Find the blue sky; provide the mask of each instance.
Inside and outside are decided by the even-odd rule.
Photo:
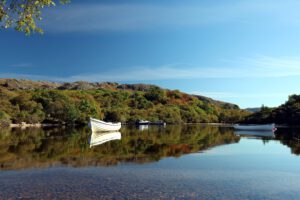
[[[65,81],[75,81],[82,80],[95,82],[110,81],[124,83],[147,83],[156,84],[165,88],[178,89],[188,93],[205,95],[213,98],[238,104],[240,107],[275,106],[285,102],[290,94],[300,93],[300,2],[295,0],[229,0],[225,1],[197,0],[170,0],[166,1],[150,0],[139,1],[135,0],[127,1],[123,0],[85,1],[73,0],[70,5],[44,10],[44,20],[41,25],[45,31],[44,35],[36,34],[28,37],[21,33],[10,30],[0,31],[0,77],[24,78],[38,80]]]

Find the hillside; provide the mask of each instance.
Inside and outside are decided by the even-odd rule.
[[[156,85],[144,84],[122,84],[110,82],[99,82],[93,83],[82,81],[73,82],[69,83],[63,83],[44,81],[35,81],[20,79],[0,79],[0,86],[12,91],[21,90],[32,90],[47,89],[70,90],[100,90],[98,89],[107,90],[121,90],[142,91],[146,91]],[[238,108],[237,105],[220,101],[207,97],[199,95],[193,95],[202,101],[210,103],[217,104],[221,106],[226,106],[230,108]]]
[[[249,113],[241,109],[236,105],[215,100],[203,96],[191,95],[175,90],[171,90],[163,89],[153,85],[139,84],[122,84],[106,82],[102,83],[77,82],[69,83],[59,83],[40,81],[21,80],[11,79],[0,79],[0,117],[2,124],[17,123],[23,122],[32,123],[65,123],[69,124],[80,123],[87,123],[89,116],[91,116],[109,121],[135,122],[140,119],[155,121],[163,120],[168,123],[227,122],[230,123],[238,121]]]

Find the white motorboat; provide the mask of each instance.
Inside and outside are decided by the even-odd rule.
[[[89,125],[92,131],[92,132],[96,132],[113,131],[118,131],[121,127],[121,122],[116,123],[106,122],[96,119],[92,118],[91,118],[90,119]]]
[[[120,140],[121,138],[121,133],[119,132],[101,132],[103,133],[96,132],[92,132],[90,140],[90,147],[98,145],[114,140]]]
[[[139,120],[137,123],[137,125],[148,125],[152,122],[145,120]]]
[[[233,126],[234,128],[234,129],[238,130],[255,131],[274,131],[276,130],[275,125],[276,124],[259,124],[243,125],[237,124]]]
[[[165,122],[161,121],[154,122],[141,120],[137,122],[136,125],[161,125],[165,126],[167,124]]]

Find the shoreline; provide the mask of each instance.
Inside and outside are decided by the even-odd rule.
[[[3,126],[3,128],[19,128],[23,129],[30,128],[45,128],[50,127],[48,128],[54,127],[52,128],[56,127],[77,126],[82,126],[80,125],[86,126],[82,124],[64,124],[60,123],[54,124],[48,123],[44,123],[28,124],[23,122],[19,124],[13,123],[12,123],[6,126]],[[172,123],[165,124],[169,126],[176,125],[199,125],[206,126],[206,125],[222,127],[226,127],[230,128],[233,127],[233,124],[229,123],[214,123],[208,122],[210,123],[180,123],[176,124]],[[300,125],[287,125],[277,124],[279,125],[275,125],[279,128],[300,128]],[[122,126],[140,126],[133,123],[122,123]],[[150,124],[147,126],[161,126],[163,125]]]
[[[57,123],[59,124],[44,123],[28,124],[23,122],[19,124],[13,123],[10,124],[6,127],[11,128],[37,128],[52,127],[56,127],[73,126],[77,126],[80,124],[65,124]],[[177,124],[171,123],[165,125],[205,125],[222,126],[226,126],[231,127],[232,125],[233,124],[219,123],[179,123]],[[134,123],[122,123],[122,125],[126,126],[130,126],[135,125],[136,127],[136,124]],[[155,126],[157,125],[155,124],[149,124],[149,126]],[[158,125],[157,126],[161,126],[159,125]]]
[[[61,127],[66,125],[64,124],[50,124],[46,123],[42,124],[41,123],[33,124],[28,124],[26,123],[16,124],[13,123],[11,124],[7,127],[12,128],[29,128],[31,127],[36,128],[51,127]]]

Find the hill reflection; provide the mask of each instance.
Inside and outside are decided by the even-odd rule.
[[[276,132],[276,139],[279,140],[280,140],[281,144],[288,146],[291,150],[291,153],[296,155],[300,155],[300,129],[298,128],[293,128],[291,129],[280,129],[277,131]]]
[[[234,135],[232,129],[208,126],[204,127],[198,126],[169,126],[165,128],[154,127],[141,131],[134,127],[127,127],[121,129],[122,139],[109,142],[90,148],[89,142],[90,132],[88,128],[74,129],[60,129],[56,128],[46,129],[30,129],[22,130],[18,129],[10,130],[1,130],[0,137],[0,169],[4,170],[34,168],[57,166],[61,165],[74,167],[95,166],[106,166],[115,165],[121,162],[129,162],[144,163],[157,161],[165,157],[178,157],[185,154],[201,151],[215,146],[224,144],[235,143],[239,141],[239,137]]]
[[[240,138],[244,136],[234,134],[232,129],[223,127],[207,126],[193,125],[195,126],[180,126],[154,127],[144,130],[140,130],[135,127],[126,127],[121,129],[121,133],[116,133],[115,140],[106,142],[100,145],[94,146],[90,148],[91,133],[88,128],[72,129],[62,129],[58,128],[44,129],[33,128],[24,130],[18,129],[0,131],[0,169],[5,170],[35,168],[58,166],[84,167],[89,166],[110,166],[123,162],[146,163],[158,161],[165,157],[178,157],[182,155],[205,150],[219,145],[235,143],[239,142]],[[300,133],[299,129],[280,129],[275,133],[275,138],[269,137],[260,137],[263,143],[273,140],[278,140],[284,145],[288,146],[293,154],[300,155]]]

